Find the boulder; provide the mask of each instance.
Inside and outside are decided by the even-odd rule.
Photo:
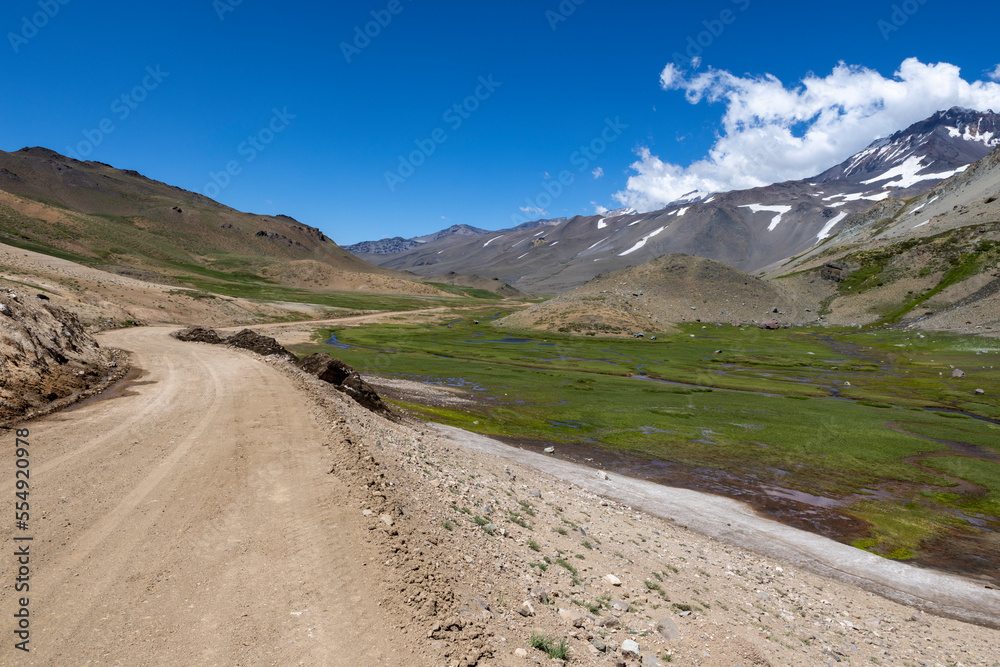
[[[677,627],[671,619],[666,616],[659,621],[655,627],[656,632],[669,641],[674,641],[681,638],[681,635]]]
[[[824,265],[821,271],[821,275],[822,279],[837,282],[841,282],[847,278],[851,272],[847,264],[840,262],[831,262]]]
[[[622,653],[626,658],[630,657],[636,659],[640,659],[640,645],[632,639],[627,639],[623,641],[621,648]]]
[[[232,347],[250,350],[263,356],[273,356],[294,362],[297,358],[277,342],[274,338],[263,336],[249,329],[245,329],[225,340],[226,344]]]
[[[954,369],[952,372],[951,377],[956,378],[962,378],[966,377],[966,373],[963,371],[959,369]]]
[[[774,320],[767,320],[769,321],[764,321],[758,324],[758,328],[768,330],[776,330],[781,328],[780,323]]]

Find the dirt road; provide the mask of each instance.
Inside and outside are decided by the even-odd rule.
[[[371,665],[420,664],[389,628],[398,620],[377,603],[378,575],[367,572],[375,554],[359,512],[341,504],[346,490],[325,464],[324,433],[288,378],[250,354],[218,346],[185,344],[168,337],[169,328],[121,330],[103,335],[100,342],[132,352],[133,366],[145,372],[127,393],[27,424],[31,445],[31,653],[13,649],[14,601],[12,557],[5,560],[0,591],[0,665]],[[2,478],[13,494],[13,456],[3,456]],[[15,551],[9,533],[4,531],[3,554]]]

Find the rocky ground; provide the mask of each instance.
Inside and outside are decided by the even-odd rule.
[[[398,631],[421,636],[452,665],[502,665],[553,664],[541,646],[546,640],[554,653],[564,644],[567,664],[594,665],[819,665],[823,664],[960,665],[1000,665],[996,648],[1000,632],[931,615],[699,535],[697,531],[643,513],[507,459],[467,450],[421,422],[394,423],[368,412],[308,377],[301,384],[317,398],[341,444],[331,449],[332,471],[351,484],[358,511],[368,516],[370,532],[383,547],[392,587],[404,586],[414,622]],[[372,474],[359,476],[348,461],[368,462]]]

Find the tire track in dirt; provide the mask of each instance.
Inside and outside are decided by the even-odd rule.
[[[130,393],[30,423],[33,439],[55,456],[39,462],[34,499],[47,515],[35,523],[32,593],[38,600],[33,610],[33,651],[25,665],[94,664],[164,665],[295,664],[362,665],[424,664],[392,630],[399,622],[393,611],[377,606],[383,590],[367,525],[357,510],[342,503],[347,488],[328,471],[327,434],[289,378],[248,352],[217,346],[182,343],[167,336],[169,329],[136,329],[105,334],[101,343],[133,350],[135,366],[147,370],[149,382]],[[0,589],[0,608],[8,609],[12,591]],[[6,664],[7,645],[0,646],[0,664]],[[12,624],[0,620],[0,633]]]

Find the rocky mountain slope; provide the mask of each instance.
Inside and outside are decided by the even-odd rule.
[[[416,246],[403,252],[383,255],[360,254],[365,259],[389,268],[410,270],[420,275],[475,272],[490,278],[497,278],[530,292],[560,293],[584,283],[597,275],[641,264],[668,253],[682,253],[710,258],[752,273],[775,262],[811,249],[842,229],[847,219],[887,199],[917,196],[987,155],[1000,141],[1000,115],[951,108],[886,138],[877,140],[864,151],[812,179],[781,183],[757,189],[708,195],[653,212],[577,217],[541,230],[504,230],[465,238],[453,237]]]
[[[461,239],[482,236],[493,232],[468,225],[461,224],[427,235],[407,239],[400,237],[396,237],[374,241],[366,241],[343,247],[349,252],[359,256],[370,255],[392,255],[397,254],[420,247],[425,244],[440,241]],[[527,222],[505,231],[518,231],[556,225],[567,220],[563,218]]]
[[[774,321],[781,325],[830,324],[844,326],[895,324],[995,335],[1000,334],[1000,150],[995,152],[921,195],[901,199],[889,198],[844,220],[839,231],[801,254],[766,267],[759,278],[710,260],[690,256],[673,255],[596,278],[581,286],[505,319],[502,323],[511,327],[599,334],[666,331],[675,323],[696,321],[751,324]]]
[[[1000,151],[994,152],[962,173],[947,180],[923,195],[906,199],[890,199],[845,221],[843,230],[824,243],[797,256],[766,268],[765,276],[786,286],[800,286],[817,280],[832,289],[821,306],[824,321],[834,324],[904,323],[920,327],[996,335],[1000,330]]]

